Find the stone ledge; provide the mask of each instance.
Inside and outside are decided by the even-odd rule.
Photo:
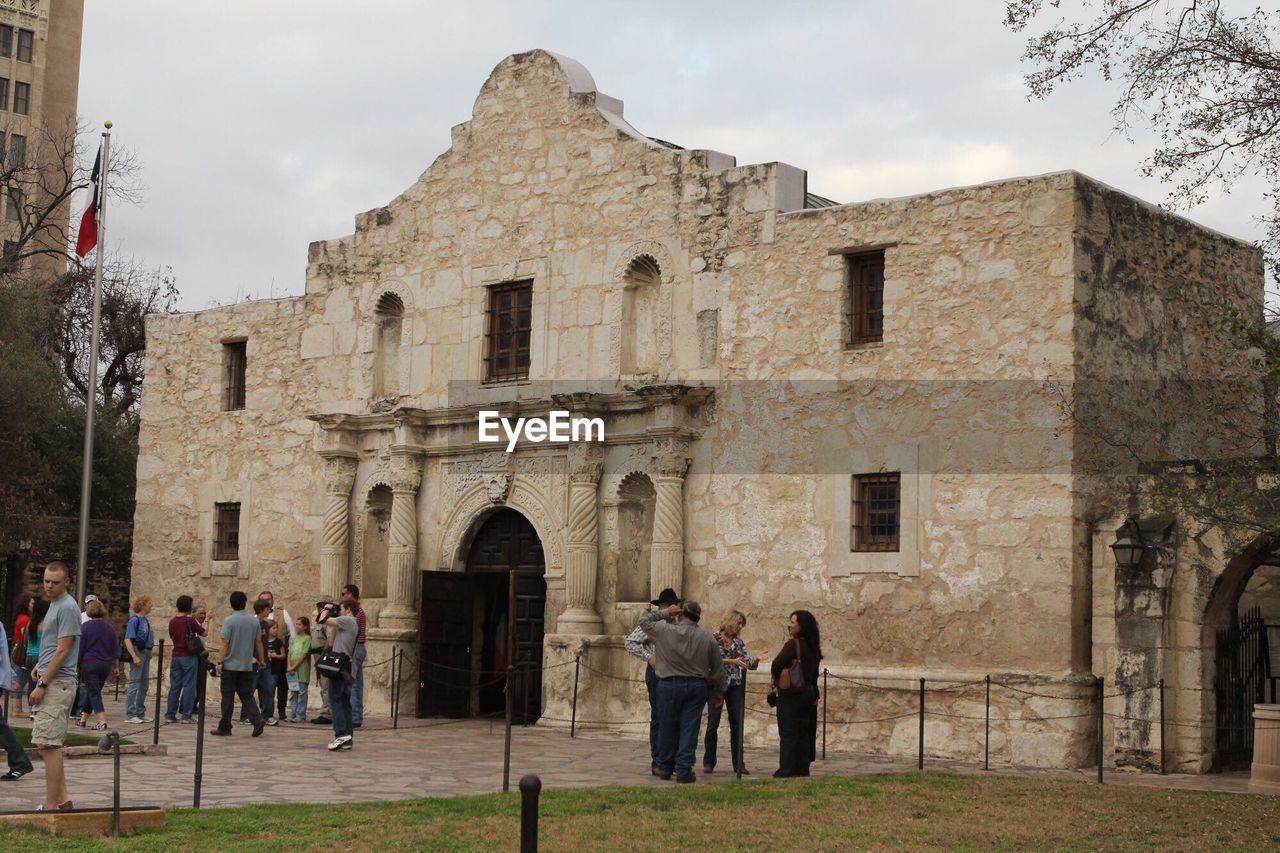
[[[167,756],[167,744],[136,744],[121,745],[120,750],[121,755]],[[82,746],[64,747],[63,752],[66,758],[83,758],[100,757],[107,758],[113,755],[111,751],[101,752],[95,746],[84,745]],[[33,761],[42,760],[38,749],[33,747],[26,750]]]
[[[110,809],[76,809],[78,810],[41,812],[32,811],[0,813],[0,825],[8,826],[23,825],[41,829],[54,836],[73,835],[98,835],[107,836],[111,834],[113,813]],[[156,807],[134,807],[120,809],[120,830],[122,835],[128,835],[143,829],[163,827],[166,817],[164,810]]]

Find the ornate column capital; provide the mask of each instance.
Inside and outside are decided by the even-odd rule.
[[[419,453],[407,452],[397,452],[393,450],[390,461],[389,477],[393,491],[407,491],[416,492],[421,484],[423,474],[422,467],[422,457]]]
[[[657,476],[665,477],[684,478],[690,463],[688,441],[675,437],[666,437],[653,440],[650,444],[653,469]]]
[[[349,495],[354,484],[357,470],[357,458],[345,454],[322,454],[325,459],[325,489],[331,494]]]
[[[599,483],[603,472],[603,455],[599,445],[591,443],[572,444],[569,449],[569,464],[570,482],[574,484],[584,483],[594,485]]]

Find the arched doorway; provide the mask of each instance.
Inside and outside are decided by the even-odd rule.
[[[511,688],[514,720],[531,724],[541,715],[541,667],[546,596],[545,563],[541,542],[531,523],[518,511],[504,507],[480,522],[468,546],[465,572],[423,572],[420,638],[419,714],[423,716],[461,717],[500,713],[505,710],[507,662],[517,667]]]
[[[1213,770],[1246,769],[1252,759],[1253,743],[1253,704],[1271,701],[1280,669],[1280,649],[1268,641],[1268,633],[1274,637],[1280,627],[1263,618],[1263,603],[1269,616],[1276,611],[1271,600],[1278,592],[1268,581],[1275,567],[1280,566],[1280,537],[1263,535],[1258,537],[1227,563],[1225,570],[1216,582],[1205,613],[1202,638],[1213,689]]]

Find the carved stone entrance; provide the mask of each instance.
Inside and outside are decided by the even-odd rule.
[[[510,688],[514,703],[514,720],[531,724],[540,716],[542,699],[540,671],[546,602],[545,563],[541,542],[531,523],[515,509],[501,508],[481,523],[468,549],[465,572],[423,572],[419,714],[461,717],[503,712],[505,706],[506,670],[509,660],[517,667]]]

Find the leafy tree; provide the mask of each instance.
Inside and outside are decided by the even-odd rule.
[[[1143,174],[1170,184],[1172,201],[1186,207],[1201,203],[1213,189],[1230,190],[1243,175],[1257,174],[1269,181],[1266,249],[1273,265],[1280,259],[1280,12],[1258,8],[1232,15],[1219,0],[1095,0],[1082,0],[1069,8],[1081,10],[1076,21],[1062,17],[1060,0],[1010,0],[1006,7],[1006,25],[1016,32],[1037,31],[1028,41],[1024,57],[1031,68],[1025,78],[1032,97],[1047,98],[1059,85],[1092,73],[1120,83],[1120,93],[1112,109],[1117,131],[1127,133],[1139,125],[1154,129],[1160,141],[1142,166]],[[1054,10],[1053,21],[1036,28],[1048,14],[1045,7]]]

